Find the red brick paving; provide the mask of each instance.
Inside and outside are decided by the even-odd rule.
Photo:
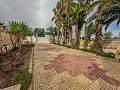
[[[96,63],[95,63],[93,59],[89,57],[83,56],[80,55],[80,56],[66,54],[62,54],[55,58],[56,59],[50,62],[52,64],[45,65],[44,68],[46,70],[53,68],[55,69],[57,73],[61,73],[65,71],[69,72],[71,75],[75,77],[81,74],[85,75],[85,76],[91,80],[98,80],[96,79],[101,78],[105,80],[111,84],[115,86],[119,86],[120,85],[120,81],[118,81],[104,74],[107,72],[107,71],[103,69],[98,67],[100,65]],[[59,52],[60,49],[56,48],[57,49],[50,47],[46,48],[45,50],[55,51]]]

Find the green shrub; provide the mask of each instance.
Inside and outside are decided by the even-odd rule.
[[[68,49],[73,47],[70,45],[66,45],[66,46]]]
[[[81,51],[86,52],[92,53],[97,55],[98,56],[106,57],[111,58],[115,59],[113,58],[115,58],[115,54],[113,53],[109,53],[101,52],[97,52],[93,50],[89,49],[80,49]]]
[[[30,73],[29,75],[28,69],[23,69],[25,70],[20,70],[14,75],[13,80],[13,84],[17,85],[15,84],[21,84],[21,90],[28,90],[29,87],[32,79],[32,75]]]
[[[35,47],[35,44],[25,44],[23,45],[22,46],[32,47]]]

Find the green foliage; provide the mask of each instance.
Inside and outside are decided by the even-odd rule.
[[[56,27],[51,27],[53,26],[49,27],[48,26],[47,32],[44,34],[49,35],[54,37],[57,36],[57,31]]]
[[[113,58],[114,59],[115,58],[115,54],[111,53],[99,52],[95,51],[91,49],[80,49],[81,51],[86,52],[92,53],[97,55],[98,56],[106,57],[109,58]]]
[[[10,27],[8,32],[11,34],[16,36],[17,37],[21,37],[22,38],[28,35],[30,32],[29,26],[25,23],[24,22],[20,22],[12,21],[13,22],[9,22],[9,27]]]
[[[17,47],[19,47],[20,48],[25,37],[31,33],[31,31],[29,27],[26,23],[22,22],[11,21],[13,22],[9,22],[9,30],[8,28],[7,33],[9,33],[10,37],[10,39],[14,48]]]
[[[44,28],[35,28],[33,32],[34,35],[36,36],[45,37],[45,32]]]
[[[32,79],[32,75],[30,73],[29,75],[28,69],[23,69],[25,70],[20,70],[14,75],[13,79],[13,83],[16,85],[17,84],[21,84],[21,90],[28,90],[29,87]]]
[[[87,48],[90,41],[91,35],[94,34],[95,34],[96,30],[96,25],[92,22],[90,23],[89,24],[85,26],[85,35],[84,48]]]
[[[103,33],[103,39],[112,39],[112,33],[110,32],[107,32]]]
[[[117,27],[119,25],[120,21],[120,12],[119,14],[120,10],[120,0],[111,0],[109,2],[111,1],[111,5],[109,5],[109,8],[108,6],[104,14],[103,15],[104,23],[103,23],[105,26],[105,30],[107,30],[108,26],[115,21],[117,22]]]
[[[73,47],[70,45],[66,45],[66,46],[68,49]]]

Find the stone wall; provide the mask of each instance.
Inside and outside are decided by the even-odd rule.
[[[103,40],[102,43],[103,48],[107,48],[110,49],[108,48],[115,49],[116,49],[119,44],[120,46],[120,39],[112,39],[108,40]],[[84,40],[81,39],[80,44],[82,46],[84,46]],[[94,41],[91,41],[89,44],[90,47],[92,43],[93,44]]]
[[[11,44],[10,38],[9,34],[5,33],[5,35],[4,32],[0,32],[0,41],[1,39],[5,45],[7,44]],[[4,35],[4,39],[3,36],[3,34]],[[2,39],[3,39],[4,40],[2,40]]]
[[[35,38],[37,37],[32,37],[32,40],[34,44],[37,40],[37,43],[50,43],[50,38],[48,37],[39,37]],[[31,37],[28,36],[27,39],[30,43],[31,41]]]
[[[116,49],[119,44],[120,46],[120,39],[113,39],[109,40],[103,40],[103,41],[102,45],[103,44],[102,46],[105,48],[112,48]]]

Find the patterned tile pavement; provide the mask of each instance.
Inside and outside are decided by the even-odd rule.
[[[120,90],[120,63],[116,62],[113,61],[106,58],[104,58],[88,53],[72,49],[68,49],[65,47],[58,46],[54,45],[46,44],[37,44],[34,51],[34,70],[33,68],[34,74],[33,85],[34,90]]]

